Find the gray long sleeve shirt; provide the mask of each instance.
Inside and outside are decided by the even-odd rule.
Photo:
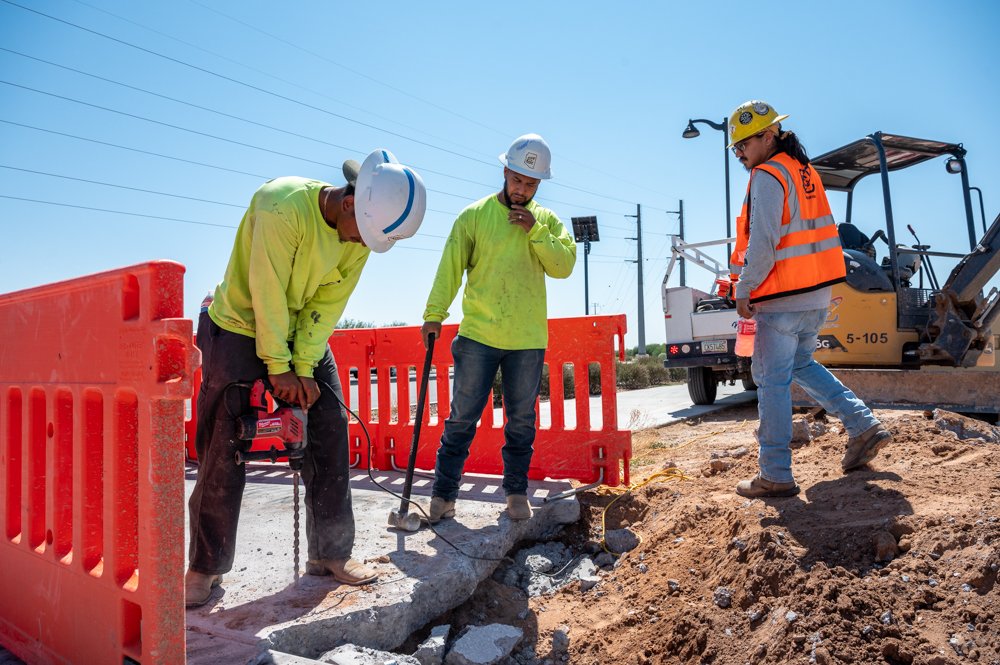
[[[766,279],[774,267],[776,249],[781,240],[781,218],[784,205],[784,191],[780,183],[775,177],[763,170],[752,171],[750,190],[750,236],[744,264],[736,289],[736,298],[749,298],[752,291]],[[828,286],[814,291],[754,303],[758,311],[806,311],[826,308],[831,300],[832,287]]]

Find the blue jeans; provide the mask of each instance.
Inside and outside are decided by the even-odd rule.
[[[781,483],[794,482],[791,466],[792,409],[790,388],[792,380],[821,406],[841,420],[849,436],[857,436],[879,422],[867,406],[824,367],[813,359],[819,329],[828,314],[826,309],[797,312],[758,312],[755,317],[757,326],[752,363],[752,376],[758,387],[759,421],[758,437],[760,474],[763,479]]]
[[[454,364],[454,386],[450,414],[446,421],[436,462],[433,494],[451,502],[457,498],[464,465],[498,369],[502,371],[502,391],[506,422],[504,429],[505,442],[502,451],[504,471],[503,488],[506,495],[527,494],[527,475],[533,451],[533,443],[536,432],[536,401],[538,396],[545,349],[505,350],[492,347],[458,335],[451,345]]]

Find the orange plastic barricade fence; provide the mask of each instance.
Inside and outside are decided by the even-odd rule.
[[[184,406],[200,356],[192,344],[192,321],[183,319],[183,265],[157,261],[0,296],[0,434],[0,642],[27,663],[181,663],[185,662],[183,462],[175,447],[182,434]]]
[[[620,358],[624,356],[625,315],[549,319],[549,346],[546,353],[550,384],[548,405],[552,423],[538,427],[529,478],[576,479],[586,483],[599,482],[613,486],[629,482],[629,462],[631,454],[631,432],[618,429],[615,360],[615,338]],[[384,470],[405,469],[412,439],[420,376],[425,355],[419,326],[336,330],[330,340],[348,407],[360,417],[371,439],[371,468]],[[450,348],[459,326],[447,324],[435,346],[429,393],[435,396],[436,409],[426,408],[417,454],[416,468],[432,470],[450,406],[452,358]],[[495,417],[492,403],[487,403],[465,467],[467,473],[502,474],[503,421]],[[352,467],[366,469],[369,463],[368,442],[361,424],[352,417],[348,432]],[[600,383],[601,423],[597,428],[591,423],[589,385],[590,365],[596,365]],[[564,367],[571,367],[574,378],[575,427],[565,426]],[[187,443],[187,457],[196,460],[191,429]],[[252,450],[267,450],[271,444],[267,441],[256,441]]]

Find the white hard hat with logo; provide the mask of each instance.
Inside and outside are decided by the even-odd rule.
[[[426,190],[421,178],[413,169],[400,164],[392,153],[384,149],[378,149],[369,154],[359,169],[355,192],[355,216],[359,231],[366,245],[377,253],[386,252],[398,240],[413,236],[419,228],[426,210]]]
[[[499,155],[500,162],[509,169],[526,176],[541,179],[551,179],[551,152],[549,146],[542,137],[536,134],[526,134],[516,139],[506,153]]]

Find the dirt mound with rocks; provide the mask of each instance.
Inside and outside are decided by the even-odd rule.
[[[572,584],[538,596],[498,579],[487,580],[470,601],[445,617],[458,634],[463,626],[505,621],[526,633],[511,661],[522,664],[695,663],[873,663],[935,665],[974,663],[1000,665],[998,569],[1000,565],[1000,448],[999,429],[946,412],[882,411],[877,414],[895,437],[868,467],[843,475],[839,463],[848,437],[837,420],[798,414],[793,468],[803,493],[794,498],[746,500],[733,492],[736,483],[757,473],[754,406],[713,413],[706,418],[636,433],[633,440],[632,480],[635,484],[666,469],[680,469],[688,479],[666,474],[627,493],[607,489],[583,494],[584,518],[565,535],[566,546],[597,559],[603,530],[627,529],[640,538],[637,546],[618,557],[605,557],[598,584]]]

